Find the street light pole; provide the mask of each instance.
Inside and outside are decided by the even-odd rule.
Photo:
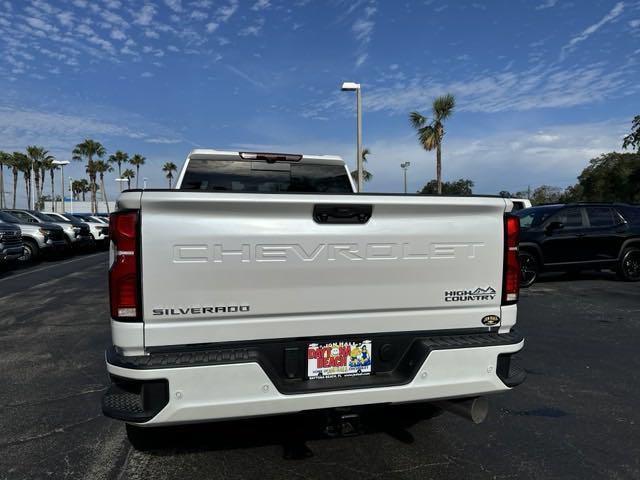
[[[61,170],[61,183],[62,209],[61,213],[65,214],[65,202],[64,197],[65,193],[64,182],[64,166],[69,164],[69,161],[63,161],[53,160],[52,164],[60,166]],[[56,203],[55,196],[52,191],[52,197],[53,207],[54,213],[56,210]]]
[[[70,213],[73,214],[73,181],[72,177],[69,177],[69,182],[70,202]],[[63,197],[63,206],[64,204],[64,195]],[[64,214],[64,209],[63,212]]]
[[[32,162],[31,166],[29,180],[29,184],[31,200],[31,207],[35,210],[37,210],[35,203],[35,195],[33,178],[34,174],[34,166]]]
[[[405,163],[401,163],[400,165],[403,170],[404,176],[404,193],[407,194],[407,171],[410,165],[410,162],[403,162]]]
[[[147,182],[148,178],[144,177],[143,180],[143,189],[144,191],[147,187]]]
[[[356,110],[357,130],[356,147],[357,177],[357,191],[362,193],[363,187],[363,171],[362,144],[362,105],[361,88],[360,84],[352,82],[343,82],[341,89],[343,91],[356,91]]]

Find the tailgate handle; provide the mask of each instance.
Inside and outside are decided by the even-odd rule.
[[[372,205],[352,205],[318,204],[314,206],[313,215],[314,221],[320,224],[364,224],[368,222],[372,214]]]

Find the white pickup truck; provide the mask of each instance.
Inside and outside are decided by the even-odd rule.
[[[112,385],[103,397],[104,414],[127,422],[129,436],[139,442],[149,427],[383,403],[431,402],[479,422],[487,415],[484,395],[508,390],[524,380],[524,371],[514,366],[511,356],[522,349],[525,341],[515,330],[519,281],[517,250],[519,222],[509,213],[513,204],[504,198],[374,194],[356,194],[346,166],[339,157],[195,150],[188,156],[173,190],[132,190],[122,193],[110,221],[111,252],[109,278],[113,346],[105,354]]]

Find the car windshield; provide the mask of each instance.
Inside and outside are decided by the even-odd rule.
[[[520,228],[525,229],[534,228],[539,226],[562,206],[555,205],[554,206],[534,207],[523,209],[514,214],[520,218]]]
[[[79,223],[83,222],[83,219],[66,213],[63,216],[68,219],[70,223]]]
[[[42,213],[41,212],[33,211],[34,212],[30,212],[30,214],[45,222],[59,222],[67,223],[69,222],[65,222],[60,218],[55,218]]]
[[[6,212],[1,212],[0,210],[0,221],[8,223],[14,223],[18,224],[21,223],[19,219],[12,215]]]
[[[253,193],[308,193],[312,192],[327,193],[352,193],[352,188],[344,165],[297,164],[285,162],[270,163],[258,161],[222,160],[190,159],[180,190],[227,191]]]

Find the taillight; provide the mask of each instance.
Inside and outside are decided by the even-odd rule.
[[[138,211],[123,211],[110,214],[109,235],[113,245],[113,262],[109,271],[109,280],[111,317],[116,320],[129,321],[139,321],[141,312],[139,288],[138,253]]]
[[[512,304],[518,301],[520,281],[520,269],[518,253],[519,236],[520,228],[519,217],[508,214],[504,218],[504,260],[503,287],[502,304]]]

